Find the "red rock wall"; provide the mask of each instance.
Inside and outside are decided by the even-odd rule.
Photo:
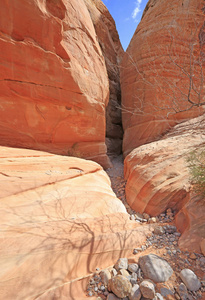
[[[205,139],[205,117],[201,116],[177,125],[162,139],[139,147],[132,151],[125,159],[125,179],[127,180],[126,189],[126,198],[129,205],[136,211],[141,213],[145,212],[153,216],[157,216],[161,213],[165,212],[167,208],[171,208],[177,213],[176,218],[176,224],[179,230],[182,234],[179,244],[182,249],[191,251],[200,252],[200,243],[205,237],[205,214],[204,201],[199,202],[193,194],[187,160],[190,151],[203,147]]]
[[[108,149],[108,153],[112,155],[119,155],[122,151],[122,141],[123,133],[122,129],[121,110],[120,108],[121,104],[121,97],[120,76],[119,65],[122,59],[124,52],[120,42],[118,33],[116,29],[115,23],[112,17],[106,7],[101,0],[84,0],[86,4],[95,28],[99,43],[104,57],[108,75],[109,81],[109,89],[110,93],[108,105],[106,109],[106,144]]]
[[[153,216],[158,215],[163,212],[168,208],[172,208],[178,212],[189,200],[190,183],[189,172],[186,160],[190,151],[203,145],[205,138],[204,132],[205,124],[204,116],[202,116],[177,125],[171,130],[169,134],[165,135],[163,139],[139,147],[132,151],[126,158],[124,171],[127,182],[126,187],[126,198],[129,205],[135,210],[141,213],[145,212]]]
[[[123,124],[125,133],[123,143],[124,154],[127,155],[130,151],[138,146],[157,139],[174,125],[182,120],[190,118],[199,114],[201,110],[197,109],[186,110],[194,104],[188,101],[188,95],[190,101],[197,103],[204,100],[204,77],[205,53],[204,48],[205,44],[204,5],[204,0],[189,0],[191,1],[179,0],[170,1],[164,0],[150,0],[128,48],[122,62],[121,77]]]
[[[89,14],[83,0],[51,0],[47,1],[29,0],[16,1],[8,0],[2,0],[0,14],[0,46],[1,50],[0,63],[0,144],[12,146],[43,150],[61,154],[90,158],[99,162],[105,167],[109,165],[106,154],[105,137],[105,107],[108,103],[109,93],[109,87],[104,58],[96,38],[95,30]]]

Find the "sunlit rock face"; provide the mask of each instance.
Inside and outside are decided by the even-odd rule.
[[[137,240],[140,244],[145,241],[149,226],[142,227],[130,220],[124,206],[112,191],[109,178],[100,165],[94,162],[77,158],[61,156],[33,150],[19,149],[4,147],[0,147],[0,225],[1,229],[0,236],[0,254],[1,260],[0,283],[0,298],[9,300],[40,299],[84,299],[86,280],[85,276],[95,271],[97,267],[102,269],[113,264],[121,256],[130,256]]]
[[[127,179],[126,192],[126,198],[131,207],[135,210],[141,213],[145,212],[153,216],[158,215],[163,212],[168,208],[171,208],[178,212],[188,201],[190,197],[189,192],[191,188],[190,177],[187,160],[190,151],[203,145],[205,139],[204,130],[205,124],[203,116],[185,122],[175,126],[172,130],[159,141],[153,142],[139,147],[132,151],[125,159],[125,179]]]
[[[141,21],[137,28],[124,57],[122,62],[121,69],[122,109],[122,116],[124,132],[123,149],[125,156],[135,148],[141,145],[158,139],[173,126],[182,121],[198,115],[202,111],[194,105],[204,102],[204,87],[203,72],[205,61],[205,48],[204,15],[205,9],[203,0],[180,1],[150,0],[146,7]]]
[[[108,105],[106,109],[106,142],[108,154],[113,155],[117,155],[121,153],[122,149],[122,141],[123,133],[122,128],[121,111],[120,107],[121,103],[120,72],[119,67],[121,61],[124,53],[123,49],[120,42],[118,33],[116,29],[115,23],[112,17],[106,7],[101,0],[84,0],[86,4],[95,28],[98,40],[104,57],[108,75],[109,81],[109,93],[110,91],[109,101]]]
[[[105,136],[105,110],[109,97],[109,86],[105,62],[89,12],[83,0],[52,0],[44,1],[32,0],[12,1],[2,0],[0,14],[0,45],[1,49],[0,94],[0,144],[4,145],[44,150],[56,153],[93,159],[105,166],[110,166],[106,155]]]

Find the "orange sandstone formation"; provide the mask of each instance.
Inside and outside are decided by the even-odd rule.
[[[144,241],[148,226],[143,228],[130,220],[121,201],[117,199],[110,186],[110,180],[100,165],[93,162],[71,157],[60,156],[32,150],[19,149],[0,147],[0,225],[1,229],[0,238],[1,245],[0,250],[1,263],[0,282],[0,298],[9,300],[32,299],[83,299],[85,283],[84,277],[94,272],[97,267],[104,268],[112,264],[121,256],[126,256],[131,254],[134,247]]]
[[[178,229],[182,234],[179,240],[179,247],[184,250],[193,251],[197,253],[202,252],[204,256],[204,250],[203,246],[205,239],[205,208],[204,201],[192,193],[190,193],[190,197],[188,202],[179,212],[176,216],[176,224]]]
[[[205,122],[204,116],[201,116],[175,126],[164,138],[159,141],[153,142],[135,149],[125,158],[125,178],[127,179],[126,192],[126,197],[129,204],[133,209],[141,213],[145,212],[153,216],[155,216],[163,212],[168,208],[172,208],[177,211],[183,208],[188,201],[190,188],[189,173],[186,160],[187,154],[193,149],[203,145],[205,138],[204,132]]]
[[[98,40],[100,46],[104,57],[108,75],[109,81],[109,89],[110,93],[109,102],[106,111],[106,144],[108,149],[108,153],[113,155],[117,155],[121,153],[122,149],[122,137],[123,135],[121,123],[121,111],[120,107],[121,103],[121,97],[120,78],[119,65],[122,59],[124,52],[122,48],[116,28],[115,23],[112,17],[106,7],[101,0],[84,0],[86,4],[92,20],[94,25]]]
[[[110,166],[106,155],[105,136],[105,108],[108,102],[109,94],[109,86],[104,58],[96,36],[95,30],[87,8],[83,0],[65,0],[51,1],[25,0],[19,1],[3,0],[1,4],[0,17],[0,46],[1,50],[0,91],[0,144],[10,146],[44,150],[55,153],[89,158],[98,161],[105,167]]]
[[[203,74],[205,51],[204,0],[193,0],[189,1],[177,0],[170,1],[162,0],[150,0],[146,7],[141,21],[137,28],[123,59],[121,67],[122,115],[124,132],[123,147],[124,155],[126,155],[135,148],[143,144],[153,141],[157,139],[174,125],[183,120],[198,116],[200,109],[196,106],[205,100],[204,95],[204,81]]]

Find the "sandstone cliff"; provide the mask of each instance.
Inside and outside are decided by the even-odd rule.
[[[156,216],[170,208],[178,212],[177,221],[178,227],[182,233],[186,233],[182,238],[181,247],[200,252],[200,242],[205,236],[205,221],[203,211],[204,204],[197,203],[194,199],[193,194],[190,194],[191,189],[190,176],[186,160],[190,151],[203,145],[205,140],[204,130],[205,128],[205,118],[202,116],[177,125],[166,135],[159,141],[153,142],[135,149],[125,158],[125,178],[127,179],[126,192],[126,197],[128,202],[133,209],[141,213],[145,212],[151,215]],[[197,242],[197,246],[190,242],[191,236]]]
[[[52,1],[25,0],[19,1],[3,0],[1,4],[0,17],[0,43],[1,51],[0,90],[0,144],[5,145],[35,149],[39,149],[55,153],[89,158],[97,161],[106,167],[109,163],[106,155],[105,136],[105,108],[108,102],[109,94],[109,86],[104,58],[98,42],[93,24],[86,6],[83,0],[62,1],[64,0]]]
[[[125,155],[138,146],[157,139],[174,125],[182,120],[197,116],[201,111],[196,107],[200,102],[204,102],[204,77],[203,73],[205,53],[204,52],[205,41],[204,24],[204,1],[193,0],[189,1],[179,0],[170,1],[162,0],[149,0],[141,21],[137,28],[123,59],[121,71],[122,107],[122,117],[124,130],[123,149]]]
[[[0,214],[1,232],[0,237],[1,243],[0,252],[1,262],[0,285],[0,298],[5,299],[55,299],[78,299],[84,299],[84,295],[82,277],[86,276],[95,271],[96,267],[103,268],[112,264],[121,255],[130,255],[136,242],[143,241],[148,228],[142,230],[134,222],[130,221],[123,204],[117,199],[110,186],[110,180],[100,165],[93,162],[77,158],[72,158],[50,154],[32,150],[19,149],[0,147],[0,195],[1,201]]]
[[[106,111],[106,141],[108,154],[117,155],[121,153],[122,149],[122,141],[123,133],[122,129],[121,110],[120,108],[121,104],[121,95],[120,78],[119,65],[122,59],[124,52],[121,45],[119,38],[118,33],[115,26],[115,22],[104,4],[99,0],[84,0],[86,4],[95,28],[99,44],[101,48],[104,57],[108,75],[109,81],[109,92],[110,90],[109,102]]]

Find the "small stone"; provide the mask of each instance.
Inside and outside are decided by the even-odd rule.
[[[197,259],[197,256],[193,253],[191,253],[189,257],[193,260]]]
[[[128,259],[126,258],[119,258],[114,267],[116,267],[114,268],[118,271],[121,269],[127,269],[128,267]]]
[[[146,213],[143,213],[143,217],[144,219],[149,220],[150,216]]]
[[[164,299],[162,295],[160,293],[156,293],[155,298],[156,296],[156,300],[163,300]]]
[[[156,223],[157,221],[156,217],[152,217],[149,219],[149,223]]]
[[[154,229],[154,234],[159,235],[163,235],[165,232],[162,226],[156,226]]]
[[[94,285],[95,283],[95,281],[92,277],[89,282],[90,285]]]
[[[142,294],[145,298],[148,298],[153,299],[155,296],[155,288],[154,283],[149,280],[144,280],[140,285],[140,290]]]
[[[148,254],[150,255],[141,256],[139,259],[139,263],[140,267],[142,270],[144,275],[148,278],[154,281],[155,282],[163,282],[167,281],[170,277],[172,275],[173,271],[171,267],[167,262],[167,261],[160,257],[154,254]]]
[[[135,256],[138,252],[138,251],[135,247],[135,249],[133,249],[133,253]]]
[[[195,273],[192,270],[188,269],[184,269],[179,273],[180,277],[186,286],[190,291],[198,291],[200,289],[201,285],[201,284]]]
[[[105,290],[105,286],[101,285],[100,290],[104,292]]]
[[[200,260],[200,265],[203,266],[205,265],[205,257],[201,257]]]
[[[119,298],[115,295],[111,293],[109,295],[108,293],[107,300],[120,300],[120,298]]]
[[[131,215],[130,217],[131,218],[129,219],[134,221],[135,219],[135,215]]]
[[[172,225],[167,225],[163,226],[164,229],[166,233],[167,233],[171,234],[176,232],[177,230],[176,226]]]
[[[96,300],[104,300],[100,297],[97,297]]]
[[[132,284],[133,287],[136,283],[137,285],[137,279],[131,277],[130,279],[130,283]]]
[[[112,277],[117,275],[117,270],[114,268],[113,267],[110,271]]]
[[[187,300],[188,296],[188,294],[187,289],[184,283],[180,283],[180,284],[177,288],[177,292],[179,295],[181,299],[182,300]]]
[[[172,299],[174,299],[170,297],[173,297],[174,295],[174,293],[169,289],[164,287],[163,286],[160,290],[161,295],[167,299],[168,298],[169,300],[168,296],[169,297]]]
[[[123,275],[117,275],[111,279],[110,282],[110,286],[112,291],[117,297],[122,298],[128,296],[131,291],[132,287],[132,286],[130,282],[127,278],[122,276]]]
[[[127,270],[123,269],[120,269],[117,274],[120,275],[121,275],[127,278],[130,278],[130,275]]]
[[[89,298],[90,297],[94,296],[93,295],[93,294],[90,290],[88,293]]]
[[[130,300],[140,300],[141,298],[141,293],[140,288],[138,284],[136,284],[132,287],[129,297]]]
[[[130,264],[128,264],[128,271],[132,272],[130,273],[137,272],[138,268],[139,268],[138,264],[134,263]]]
[[[146,246],[144,245],[141,246],[142,251],[145,251],[146,250]]]
[[[105,269],[106,270],[102,270],[99,275],[100,275],[101,279],[101,280],[103,283],[103,284],[107,285],[109,280],[111,279],[111,274],[109,270]]]
[[[94,290],[96,293],[98,291],[98,287],[95,287]]]

